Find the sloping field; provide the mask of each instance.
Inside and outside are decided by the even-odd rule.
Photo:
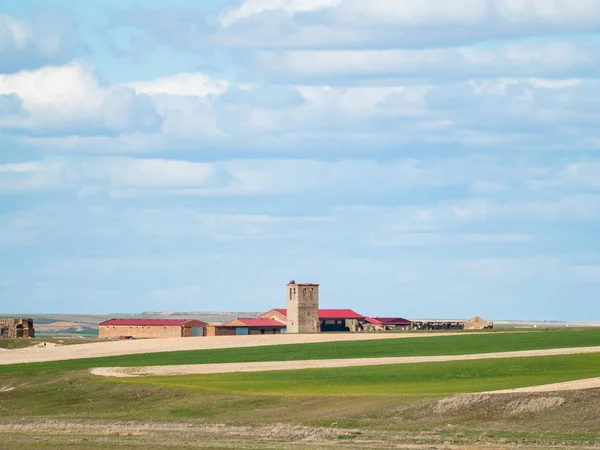
[[[485,353],[531,351],[540,356],[545,348],[555,352],[579,352],[600,344],[599,333],[590,331],[528,333],[486,333],[465,335],[346,341],[150,353],[0,366],[0,438],[5,448],[121,449],[140,448],[356,448],[436,448],[440,449],[497,448],[561,448],[600,449],[600,389],[491,395],[485,392],[600,378],[600,352],[513,358],[481,359]],[[89,368],[116,366],[161,366],[161,370],[170,370],[169,364],[201,364],[205,367],[231,363],[305,364],[306,360],[328,365],[340,359],[420,358],[433,356],[438,362],[257,372],[117,378],[90,376]],[[1,353],[0,359],[20,350]],[[462,361],[443,361],[462,357],[470,359]]]

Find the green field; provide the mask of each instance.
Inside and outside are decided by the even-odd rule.
[[[283,345],[243,348],[169,352],[88,359],[6,366],[0,365],[0,374],[25,371],[70,370],[117,366],[129,367],[157,365],[201,364],[235,362],[250,362],[337,359],[352,358],[416,356],[453,355],[575,347],[600,346],[600,330],[565,331],[561,330],[529,333],[486,333],[466,335],[389,339],[362,341]]]
[[[590,354],[327,369],[207,375],[113,379],[90,376],[87,367],[120,365],[129,366],[180,363],[289,360],[385,356],[438,355],[600,345],[600,331],[551,331],[531,333],[498,333],[373,341],[330,343],[168,353],[0,367],[0,440],[4,448],[119,449],[178,448],[286,448],[293,443],[298,448],[388,448],[400,442],[428,448],[468,447],[511,448],[600,448],[600,389],[558,393],[497,395],[479,399],[439,401],[452,394],[510,388],[600,376],[600,354]]]
[[[447,362],[392,365],[329,369],[310,369],[294,371],[283,371],[177,376],[129,378],[122,379],[104,378],[101,381],[190,390],[206,393],[300,396],[323,396],[354,395],[359,396],[388,395],[448,395],[514,388],[596,377],[600,377],[600,353],[576,355]]]

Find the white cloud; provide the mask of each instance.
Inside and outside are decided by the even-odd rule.
[[[127,187],[140,188],[158,188],[217,187],[223,183],[222,175],[214,164],[160,159],[142,159],[118,158],[117,159],[93,160],[87,162],[82,165],[84,180],[90,182],[106,182],[110,187],[117,188]]]
[[[36,15],[29,21],[25,21],[0,13],[0,72],[13,72],[27,68],[38,67],[45,63],[64,62],[80,52],[82,47],[75,25],[68,18],[57,13],[47,11]]]
[[[0,184],[6,191],[24,189],[44,189],[50,186],[75,189],[82,197],[109,192],[112,196],[127,197],[162,195],[200,196],[230,196],[271,195],[310,193],[321,195],[324,191],[335,197],[351,194],[367,196],[383,191],[390,193],[418,189],[438,189],[449,186],[471,185],[473,177],[489,176],[493,178],[509,172],[515,177],[519,177],[519,172],[514,168],[494,169],[494,162],[485,158],[469,157],[450,159],[421,160],[409,158],[383,162],[355,160],[326,161],[290,158],[284,159],[235,159],[209,163],[159,158],[114,158],[93,157],[82,160],[77,158],[54,161],[0,165]]]
[[[30,26],[26,23],[18,20],[6,15],[0,14],[0,54],[5,51],[6,51],[12,47],[14,48],[21,49],[25,47],[33,38],[33,32]]]
[[[309,0],[245,0],[238,8],[228,11],[223,20],[224,26],[229,26],[235,22],[268,12],[279,11],[291,14],[316,11],[328,9],[334,23],[350,23],[354,25],[373,25],[392,24],[406,27],[441,26],[504,23],[515,25],[527,25],[531,26],[550,25],[554,27],[596,25],[600,17],[600,7],[595,0],[579,0],[575,2],[568,0],[447,0],[442,2],[435,0]]]
[[[221,22],[224,27],[228,27],[238,21],[250,18],[261,13],[273,11],[281,11],[293,15],[294,13],[316,11],[337,6],[344,0],[244,0],[242,4],[237,8],[231,9],[224,14]]]
[[[230,83],[223,80],[214,80],[205,74],[197,73],[181,73],[172,76],[160,78],[148,81],[140,81],[126,84],[130,87],[134,89],[137,93],[154,95],[163,94],[177,96],[195,96],[202,97],[213,94],[220,94],[226,91]]]
[[[0,94],[17,96],[21,103],[22,114],[15,117],[0,117],[0,128],[7,128],[35,134],[99,134],[157,129],[162,120],[147,96],[137,94],[130,88],[116,86],[107,87],[100,84],[91,66],[81,63],[74,63],[64,66],[52,66],[33,71],[24,71],[14,74],[0,76]]]
[[[50,162],[32,161],[28,162],[7,164],[0,164],[0,194],[12,193],[28,191],[42,191],[64,187],[66,181],[63,175],[63,164],[60,162]]]
[[[410,77],[418,79],[443,79],[489,77],[567,77],[574,73],[587,72],[596,74],[599,61],[594,51],[579,47],[569,42],[554,42],[541,44],[512,44],[491,49],[468,47],[407,50],[338,50],[319,51],[312,50],[281,52],[263,52],[256,64],[256,69],[261,70],[264,75],[279,79],[327,81],[346,78],[401,77]]]

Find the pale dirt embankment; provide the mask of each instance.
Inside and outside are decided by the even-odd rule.
[[[467,333],[439,333],[368,334],[349,333],[289,334],[240,336],[203,337],[127,340],[99,342],[69,346],[43,347],[16,349],[3,352],[0,357],[0,365],[55,361],[125,355],[192,350],[234,348],[305,343],[370,340],[381,339],[393,339],[441,336],[463,335]]]
[[[526,393],[540,393],[560,391],[567,391],[600,388],[600,378],[592,378],[586,379],[557,383],[519,388],[485,392],[485,394],[503,394]]]
[[[158,376],[209,374],[241,372],[253,372],[306,369],[351,367],[421,363],[445,362],[452,361],[467,361],[485,359],[494,359],[528,357],[581,354],[588,353],[600,353],[600,347],[584,347],[582,348],[571,348],[506,352],[460,355],[430,356],[400,357],[340,359],[285,361],[237,363],[203,364],[136,367],[110,367],[89,369],[91,374],[109,377]]]

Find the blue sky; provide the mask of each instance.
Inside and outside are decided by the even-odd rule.
[[[600,320],[600,157],[600,3],[595,0],[356,0],[100,1],[24,0],[0,5],[0,312],[98,313],[154,311],[260,311],[285,305],[285,285],[290,279],[321,283],[321,306],[353,308],[366,315],[461,317],[480,315],[494,319]]]

